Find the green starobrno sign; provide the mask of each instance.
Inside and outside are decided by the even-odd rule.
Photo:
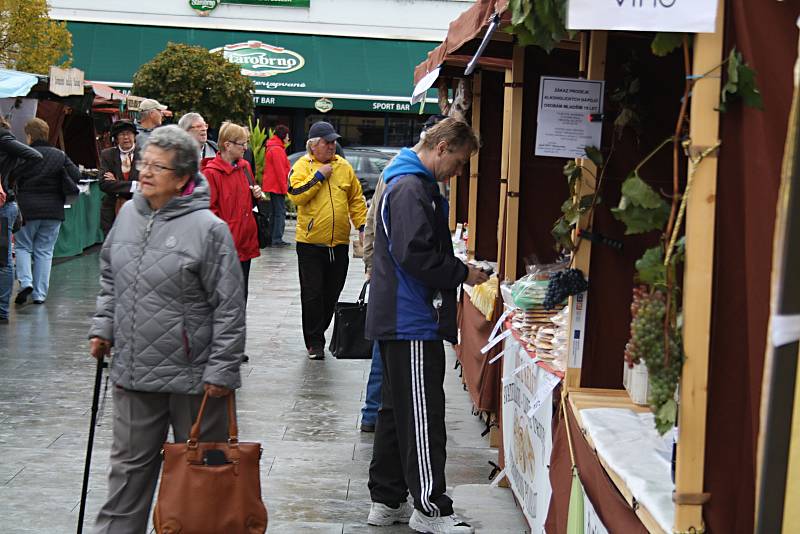
[[[257,5],[298,8],[310,8],[310,0],[222,0],[222,3],[229,4],[238,4]]]
[[[189,4],[191,8],[195,9],[200,15],[207,15],[217,7],[219,3],[219,0],[189,0]]]

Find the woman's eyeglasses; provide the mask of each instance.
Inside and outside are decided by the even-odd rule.
[[[137,161],[135,167],[140,172],[144,171],[148,169],[152,169],[153,173],[158,174],[162,173],[166,171],[174,171],[176,168],[168,167],[154,163],[150,163],[142,161]]]

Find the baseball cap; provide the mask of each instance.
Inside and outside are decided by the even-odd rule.
[[[318,138],[322,138],[329,142],[337,139],[341,137],[330,123],[323,121],[318,121],[312,125],[309,131],[309,139]]]
[[[163,111],[169,108],[165,105],[160,104],[157,100],[153,99],[144,99],[139,106],[139,110],[142,111],[158,110]]]

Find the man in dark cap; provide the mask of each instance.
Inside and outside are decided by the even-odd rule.
[[[112,228],[117,213],[123,204],[132,197],[138,186],[138,171],[135,164],[138,159],[135,141],[137,129],[133,122],[126,120],[119,120],[112,125],[111,130],[112,140],[116,146],[103,150],[101,154],[100,171],[101,177],[100,188],[106,195],[101,206],[101,226],[105,234]]]

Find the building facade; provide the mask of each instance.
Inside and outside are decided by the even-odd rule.
[[[409,101],[413,86],[413,69],[446,34],[448,23],[472,3],[459,0],[238,0],[234,3],[217,0],[141,0],[134,4],[115,0],[101,4],[88,0],[52,0],[51,17],[66,21],[73,36],[73,65],[85,71],[86,78],[122,89],[130,88],[135,71],[172,42],[198,45],[223,54],[228,60],[241,65],[242,73],[254,80],[256,116],[267,127],[282,123],[290,126],[295,138],[301,139],[311,122],[325,118],[340,130],[346,144],[398,146],[409,144],[427,114],[438,111],[433,98],[421,112],[419,104],[412,107]]]

